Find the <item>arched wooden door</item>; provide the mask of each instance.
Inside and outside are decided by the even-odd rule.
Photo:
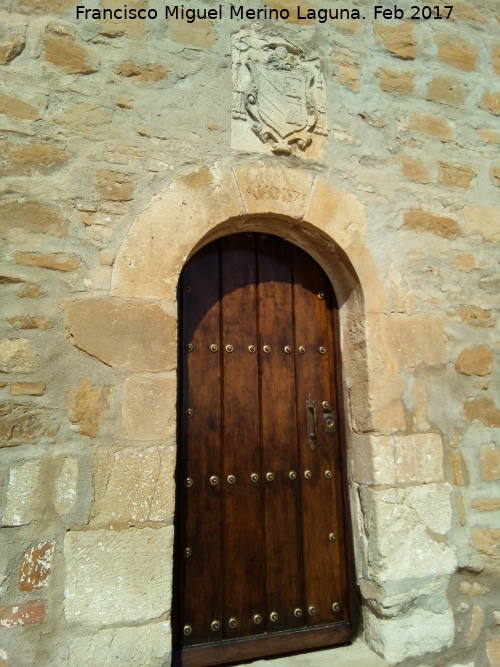
[[[336,303],[332,288],[323,270],[305,252],[275,236],[255,234],[239,234],[218,240],[200,250],[185,266],[180,287],[181,345],[180,445],[178,462],[173,623],[175,664],[195,666],[233,664],[252,658],[348,642],[353,637],[355,612],[352,553],[342,453],[342,424],[339,407],[338,332]]]

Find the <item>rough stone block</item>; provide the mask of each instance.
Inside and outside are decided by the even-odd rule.
[[[80,264],[79,260],[74,256],[63,253],[47,253],[25,252],[15,252],[14,259],[17,264],[27,266],[32,266],[62,272],[68,272],[73,271],[79,268]]]
[[[68,667],[80,667],[84,665],[92,665],[92,667],[105,667],[112,664],[121,665],[131,665],[149,667],[161,667],[170,663],[171,639],[170,622],[163,622],[135,627],[125,627],[99,631],[76,639],[71,643]]]
[[[0,93],[0,114],[3,114],[14,120],[18,120],[35,121],[40,119],[40,117],[37,109],[21,99],[17,97],[6,95]]]
[[[348,49],[337,48],[332,55],[333,61],[337,70],[336,76],[342,84],[353,90],[358,90],[360,87],[360,74],[361,72],[360,59],[359,55],[354,53]]]
[[[412,231],[419,232],[430,232],[449,239],[456,239],[460,234],[460,229],[456,221],[448,217],[436,216],[425,211],[421,210],[415,210],[404,213],[404,225]]]
[[[477,54],[477,48],[469,42],[456,34],[452,35],[444,35],[442,34],[437,36],[436,41],[438,48],[438,56],[441,61],[463,71],[469,72],[474,70],[476,66]]]
[[[42,623],[45,619],[45,602],[41,600],[36,600],[12,605],[7,605],[0,607],[0,628],[11,628],[36,625]]]
[[[45,393],[46,386],[44,383],[26,382],[15,382],[9,384],[9,393],[12,395],[23,395],[40,396]]]
[[[41,588],[47,586],[48,578],[50,574],[52,557],[54,552],[55,542],[44,542],[34,546],[21,557],[19,565],[19,590],[30,592]]]
[[[41,330],[47,330],[52,328],[53,324],[42,317],[34,317],[22,315],[16,315],[18,316],[7,317],[6,320],[7,322],[18,329],[25,330],[32,330],[36,329]]]
[[[75,505],[77,497],[77,491],[79,474],[78,459],[66,456],[62,463],[60,471],[55,481],[54,492],[54,507],[57,513],[62,517],[69,513]]]
[[[446,186],[459,187],[464,189],[468,189],[472,180],[476,174],[471,168],[467,166],[459,167],[441,162],[439,164],[438,183]]]
[[[112,447],[100,447],[97,451],[93,463],[94,501],[91,514],[91,524],[119,522],[132,523],[152,521],[171,521],[174,511],[174,497],[175,447],[158,446],[149,448],[131,447],[118,448]]]
[[[435,652],[452,645],[454,637],[454,622],[451,608],[442,613],[436,613],[423,609],[419,609],[411,613],[397,618],[381,619],[370,613],[364,615],[364,624],[367,641],[370,647],[382,655],[391,663],[399,662],[412,657]]]
[[[410,118],[410,128],[415,131],[420,132],[429,136],[438,138],[443,142],[453,141],[453,130],[451,125],[446,121],[430,114],[416,113]]]
[[[478,554],[484,558],[485,568],[486,572],[500,573],[500,530],[489,530],[485,528],[476,528],[472,531],[471,540],[471,544]]]
[[[46,174],[54,171],[66,165],[70,158],[70,153],[52,144],[39,143],[33,142],[24,144],[5,141],[0,143],[0,176],[28,176],[39,173]]]
[[[457,107],[462,105],[468,92],[467,85],[460,80],[453,77],[445,76],[435,76],[427,88],[426,100],[432,101]]]
[[[455,370],[459,373],[469,376],[474,375],[482,377],[491,374],[493,361],[493,356],[489,348],[481,344],[473,348],[466,348],[460,352],[455,365]]]
[[[500,448],[494,447],[496,446],[492,443],[488,446],[482,447],[480,453],[480,457],[481,479],[488,481],[495,481],[500,480]]]
[[[99,170],[97,174],[97,191],[103,199],[118,202],[129,201],[133,199],[133,184],[130,175],[110,170]]]
[[[500,667],[500,638],[492,638],[487,641],[486,646],[486,650],[488,661],[488,667]]]
[[[415,72],[398,72],[383,68],[378,71],[376,75],[381,89],[386,92],[399,92],[408,93],[413,91]]]
[[[415,368],[423,364],[431,367],[444,365],[447,360],[447,352],[443,327],[441,319],[428,315],[419,315],[409,316],[402,314],[383,315],[378,319],[379,339],[386,350],[389,357],[393,359],[399,369],[406,367]]]
[[[465,206],[463,213],[466,224],[466,230],[468,234],[480,234],[485,241],[497,243],[500,242],[500,226],[498,222],[500,215],[500,206],[496,207],[474,206]]]
[[[31,347],[28,339],[20,338],[14,340],[6,339],[0,340],[0,372],[5,373],[9,373],[30,372],[35,366],[35,352]]]
[[[28,524],[40,517],[40,486],[43,479],[41,467],[39,463],[34,461],[28,461],[20,463],[13,464],[10,469],[6,500],[2,518],[2,525],[7,526],[19,526]]]
[[[480,102],[480,107],[485,110],[496,116],[500,116],[500,91],[488,91],[488,90],[484,92]]]
[[[173,545],[173,526],[156,529],[147,528],[122,531],[105,530],[66,532],[64,548],[66,572],[64,608],[66,620],[79,622],[85,625],[97,626],[131,622],[143,622],[160,616],[170,611],[171,597],[171,557]]]
[[[401,155],[396,158],[401,166],[403,176],[417,182],[424,183],[429,183],[429,176],[426,168],[423,162],[420,160],[403,155]]]
[[[25,34],[11,34],[2,30],[0,34],[0,65],[4,65],[15,59],[25,48]]]
[[[472,305],[461,305],[459,311],[461,320],[474,327],[488,328],[494,326],[494,322],[492,318],[492,309],[484,309],[478,306]]]
[[[82,380],[80,389],[75,390],[70,394],[69,401],[71,412],[70,418],[72,423],[78,425],[80,434],[95,438],[98,430],[98,423],[100,412],[107,404],[107,397],[111,388],[102,386],[92,387],[90,378],[87,377]]]
[[[367,485],[426,484],[430,482],[440,482],[443,478],[443,449],[441,439],[438,435],[433,433],[404,436],[355,436],[352,441],[353,478],[356,483]]]
[[[126,437],[144,441],[152,441],[167,440],[175,435],[176,421],[176,378],[130,379],[126,381],[124,389],[124,400],[122,404],[122,432]]]
[[[79,348],[101,360],[112,367],[121,367],[139,371],[162,371],[175,369],[177,361],[177,328],[175,318],[165,314],[161,307],[155,303],[115,298],[96,298],[77,301],[68,306],[66,312],[66,328],[70,341]]]
[[[26,403],[15,403],[11,401],[0,403],[0,446],[14,446],[20,444],[36,444],[43,440],[52,441],[58,430],[58,423],[56,415],[50,409]]]
[[[467,399],[464,404],[464,410],[467,421],[471,423],[477,421],[482,423],[487,426],[492,428],[496,427],[500,427],[500,411],[497,407],[493,399],[489,397],[478,397],[480,398]]]
[[[396,27],[384,25],[382,22],[375,22],[373,27],[375,37],[378,41],[382,42],[385,48],[395,57],[406,60],[415,58],[421,50],[415,38],[413,26],[411,22],[406,22]]]
[[[84,46],[79,44],[73,39],[67,36],[61,36],[48,34],[45,38],[43,46],[44,50],[43,57],[45,62],[58,67],[68,74],[89,74],[96,71],[97,65],[90,56],[88,50]]]
[[[492,166],[489,173],[490,175],[490,181],[495,185],[500,188],[500,167],[498,166]]]

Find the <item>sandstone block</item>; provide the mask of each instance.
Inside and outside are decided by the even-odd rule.
[[[466,271],[471,271],[476,267],[474,255],[470,253],[464,253],[457,255],[455,262],[455,268],[459,270]]]
[[[176,421],[176,378],[152,378],[143,380],[131,379],[126,381],[124,391],[125,395],[122,405],[122,432],[126,437],[144,441],[151,441],[166,440],[175,435]]]
[[[99,170],[97,176],[97,180],[96,184],[98,192],[103,199],[113,201],[129,201],[133,199],[133,184],[129,175],[109,170]]]
[[[441,162],[439,163],[438,182],[439,184],[447,186],[454,186],[468,189],[472,180],[476,174],[469,166],[459,167]]]
[[[37,298],[42,295],[42,293],[39,285],[35,283],[25,283],[20,291],[17,292],[16,295],[19,298]]]
[[[461,305],[459,311],[460,317],[465,322],[475,327],[482,327],[486,328],[495,326],[492,318],[492,311],[489,309],[484,309],[477,306],[467,305]]]
[[[436,42],[438,49],[438,56],[441,61],[463,71],[471,72],[476,68],[477,52],[477,48],[472,44],[458,35],[438,35]]]
[[[126,21],[122,20],[106,18],[100,21],[100,32],[105,36],[113,38],[120,37],[124,35],[128,35],[132,37],[138,37],[144,34],[144,25],[145,21],[137,20]],[[128,0],[127,4],[128,8],[137,10],[141,8],[147,8],[147,0]],[[105,7],[112,9],[122,8],[123,4],[122,0],[107,0]]]
[[[496,116],[500,116],[500,91],[490,91],[486,90],[481,98],[480,107],[486,110],[492,114]]]
[[[41,600],[35,600],[12,605],[7,605],[0,607],[0,627],[7,628],[11,628],[36,625],[42,623],[45,619],[45,602]]]
[[[488,242],[500,242],[500,226],[498,222],[500,214],[500,206],[466,206],[463,211],[463,215],[466,223],[465,228],[468,234],[480,234],[484,240]]]
[[[500,574],[500,530],[490,530],[482,528],[477,528],[473,530],[471,537],[471,545],[481,556],[485,557],[485,570]]]
[[[445,364],[447,360],[447,354],[444,331],[441,319],[428,315],[420,315],[408,316],[403,313],[378,317],[379,334],[378,339],[382,341],[388,355],[397,365],[400,369],[406,366],[414,368],[422,364],[429,366],[439,366]]]
[[[4,65],[15,59],[25,48],[25,34],[9,34],[3,31],[2,32],[0,38],[0,65]]]
[[[99,136],[101,128],[104,132],[108,132],[107,126],[111,124],[112,118],[111,113],[105,109],[94,104],[86,102],[80,102],[77,104],[72,104],[51,110],[50,119],[54,122],[72,132],[78,133],[89,138],[94,139]]]
[[[497,407],[492,398],[486,397],[479,397],[481,398],[470,399],[466,400],[464,404],[465,415],[468,422],[478,421],[490,427],[500,427],[500,412]]]
[[[403,155],[400,155],[395,159],[400,163],[403,176],[411,180],[422,183],[429,183],[429,178],[428,173],[424,163],[420,160]]]
[[[406,22],[397,27],[387,26],[380,22],[374,22],[373,27],[375,37],[378,41],[382,42],[385,48],[395,57],[406,60],[415,58],[421,50],[415,38],[412,22]]]
[[[453,131],[452,127],[448,122],[430,114],[416,113],[410,118],[410,128],[415,131],[440,139],[443,142],[451,141],[453,138]]]
[[[87,377],[82,380],[80,389],[74,390],[69,397],[69,401],[71,412],[71,423],[79,425],[79,433],[94,439],[97,435],[99,415],[103,407],[107,406],[107,398],[110,390],[109,387],[92,387],[90,378]]]
[[[43,44],[43,59],[48,63],[58,67],[68,74],[89,74],[97,70],[97,65],[85,47],[79,44],[73,39],[67,36],[60,36],[48,34],[45,37]]]
[[[465,83],[453,77],[445,76],[435,76],[427,88],[426,100],[432,101],[458,107],[461,106],[467,94],[468,89]]]
[[[0,176],[30,176],[37,173],[46,174],[57,170],[66,165],[70,158],[69,152],[54,145],[34,142],[24,144],[4,141],[0,143]]]
[[[121,76],[128,78],[134,83],[138,84],[147,83],[153,83],[165,78],[167,74],[166,70],[159,64],[148,64],[143,67],[137,65],[132,61],[130,60],[123,63],[117,68],[116,73]]]
[[[338,48],[334,52],[332,56],[335,67],[337,71],[336,75],[342,84],[353,90],[358,90],[360,86],[360,71],[361,73],[360,56],[347,49],[342,49]]]
[[[499,187],[500,187],[500,166],[492,166],[489,173],[490,175],[490,179],[493,184]]]
[[[500,75],[500,46],[493,46],[491,52],[491,59],[493,71],[496,74]]]
[[[23,395],[40,396],[45,393],[46,386],[44,383],[26,382],[16,382],[14,383],[10,383],[9,388],[9,393],[12,395]]]
[[[484,614],[482,610],[478,605],[474,605],[472,609],[470,626],[467,635],[467,646],[473,646],[477,641],[479,637],[483,627],[484,623]]]
[[[74,256],[63,253],[46,253],[24,252],[15,252],[14,259],[17,264],[21,265],[38,267],[63,272],[73,271],[79,268],[80,264],[79,260]]]
[[[69,339],[76,346],[113,367],[121,366],[130,370],[145,371],[162,371],[175,369],[177,363],[176,342],[176,323],[174,318],[165,314],[159,306],[152,303],[114,298],[80,300],[69,305],[66,311],[66,326]]]
[[[54,507],[59,516],[62,517],[69,513],[74,507],[77,497],[78,480],[79,476],[78,459],[71,457],[65,457],[62,463],[60,471],[55,481],[54,490]]]
[[[15,120],[22,120],[35,121],[39,119],[40,117],[36,108],[22,100],[16,97],[0,94],[0,114],[3,114]]]
[[[441,439],[437,434],[416,434],[407,436],[356,436],[353,441],[352,459],[353,465],[353,479],[358,484],[371,485],[425,484],[431,482],[439,482],[443,480],[443,449]]]
[[[496,511],[500,509],[500,498],[480,498],[472,500],[471,507],[478,510],[487,512],[492,511]]]
[[[411,72],[399,72],[383,68],[378,71],[376,75],[381,89],[386,92],[403,92],[405,93],[412,92],[414,87],[414,81],[415,73]]]
[[[455,370],[459,373],[469,376],[473,375],[484,376],[491,374],[493,359],[491,351],[485,345],[479,345],[474,348],[465,348],[459,355],[455,364]]]
[[[57,418],[53,415],[50,409],[23,403],[15,403],[8,401],[0,404],[0,447],[13,446],[20,444],[36,444],[42,440],[52,442],[58,430]]]
[[[12,229],[22,229],[26,231],[41,234],[48,234],[61,237],[67,237],[68,226],[66,221],[56,207],[44,204],[37,201],[27,201],[23,202],[13,201],[0,202],[0,228],[3,232]]]
[[[486,643],[486,649],[487,657],[489,662],[488,667],[500,667],[500,638],[491,638]]]
[[[464,486],[464,479],[462,465],[462,459],[459,453],[451,453],[451,459],[452,479],[454,486],[459,487]]]
[[[173,526],[156,529],[147,528],[122,531],[106,530],[67,532],[64,545],[66,572],[64,610],[66,619],[93,626],[132,622],[143,622],[160,616],[170,611],[171,595],[171,559],[168,555],[172,553],[173,541]]]
[[[408,614],[397,618],[381,619],[372,614],[365,614],[365,631],[368,645],[392,663],[398,663],[413,656],[436,652],[445,647],[452,645],[454,637],[454,620],[451,608],[442,613],[436,613],[423,609],[419,609]]]
[[[7,526],[19,526],[28,524],[40,517],[40,505],[39,501],[40,485],[43,479],[40,464],[34,460],[21,463],[13,464],[10,469],[6,500],[2,518],[2,525]]]
[[[70,646],[70,655],[68,667],[80,667],[86,664],[95,667],[105,667],[110,664],[155,667],[160,667],[170,663],[171,639],[170,623],[168,621],[136,627],[115,628],[107,630],[101,630],[86,636],[75,639]]]
[[[460,229],[455,220],[447,217],[436,216],[425,211],[421,210],[415,210],[404,213],[404,225],[409,229],[416,232],[429,232],[434,233],[448,239],[456,239],[460,234]]]
[[[198,21],[194,24],[188,24],[184,21],[180,20],[169,20],[168,25],[168,29],[169,38],[176,42],[202,48],[212,47],[217,41],[217,34],[214,28],[213,22],[207,19]],[[273,0],[270,0],[269,6],[273,6]]]
[[[32,547],[21,557],[19,565],[19,590],[30,592],[41,588],[47,586],[48,578],[50,574],[52,558],[55,546],[55,542],[44,542]]]
[[[481,480],[494,481],[500,480],[500,449],[495,447],[493,443],[491,445],[481,448],[480,455]]]
[[[5,318],[7,322],[18,329],[23,330],[32,330],[36,329],[41,330],[47,330],[52,328],[53,324],[42,317],[33,317],[21,315],[19,316],[14,316]]]
[[[48,12],[61,14],[66,12],[68,10],[74,8],[74,2],[71,0],[17,0],[17,10],[26,13],[40,13],[47,14]]]
[[[486,144],[495,145],[500,143],[500,133],[494,131],[486,128],[476,130],[481,141]]]
[[[175,447],[157,446],[148,448],[132,447],[119,448],[111,447],[101,447],[97,450],[93,463],[94,501],[91,514],[91,523],[134,523],[152,521],[168,521],[172,519],[174,511],[174,489]]]
[[[0,340],[0,372],[4,373],[21,372],[30,372],[35,366],[35,352],[31,347],[27,339],[21,338],[16,340],[4,339]]]

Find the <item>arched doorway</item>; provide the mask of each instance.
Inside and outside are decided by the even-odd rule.
[[[354,637],[356,622],[355,580],[345,468],[337,307],[332,287],[321,267],[301,249],[273,235],[246,233],[222,238],[200,249],[184,268],[179,289],[180,313],[180,380],[179,409],[180,443],[177,470],[176,530],[173,620],[175,664],[199,666],[232,663],[258,657],[344,643]]]

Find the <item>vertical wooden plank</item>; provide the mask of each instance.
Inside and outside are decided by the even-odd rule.
[[[211,485],[210,478],[213,474],[221,478],[220,303],[219,250],[216,243],[200,251],[184,269],[182,291],[183,334],[182,347],[183,387],[181,415],[182,427],[182,480],[182,506],[177,509],[184,521],[181,549],[179,554],[183,567],[181,582],[184,601],[184,619],[182,624],[191,626],[191,633],[184,636],[184,646],[221,640],[222,632],[212,632],[211,625],[214,620],[222,621],[222,592],[223,586],[221,532],[221,518],[222,511],[221,484]],[[218,352],[211,351],[211,345],[217,346]],[[187,558],[184,549],[192,550]]]
[[[332,604],[340,599],[339,542],[339,528],[337,522],[337,496],[335,454],[336,436],[324,433],[323,422],[323,401],[327,401],[335,413],[336,408],[330,375],[329,359],[335,352],[330,346],[326,295],[329,285],[324,272],[309,256],[295,248],[293,265],[294,279],[294,311],[295,319],[297,403],[301,482],[303,549],[305,592],[308,625],[334,622],[338,616],[332,610]],[[311,444],[309,440],[310,425],[307,420],[307,404],[309,396],[313,401],[316,413],[316,442]]]
[[[300,488],[295,405],[295,384],[293,324],[290,245],[278,238],[268,236],[258,240],[258,277],[259,349],[261,364],[262,471],[264,488],[266,561],[267,565],[266,590],[268,609],[268,632],[303,626],[305,622],[302,580],[302,556],[300,526]],[[265,479],[268,472],[274,476],[272,480]],[[294,613],[296,609],[302,612],[301,617]]]
[[[257,483],[251,481],[251,474],[260,474],[260,440],[258,354],[251,351],[257,346],[256,279],[256,264],[254,238],[243,234],[224,239],[222,243],[222,337],[223,373],[224,531],[223,535],[225,572],[224,601],[224,637],[232,638],[258,634],[265,631],[264,620],[257,625],[253,619],[256,614],[265,617],[264,577],[265,573],[262,522],[261,478]],[[237,626],[231,627],[231,619],[236,619]],[[234,476],[234,483],[230,483],[230,475]]]

